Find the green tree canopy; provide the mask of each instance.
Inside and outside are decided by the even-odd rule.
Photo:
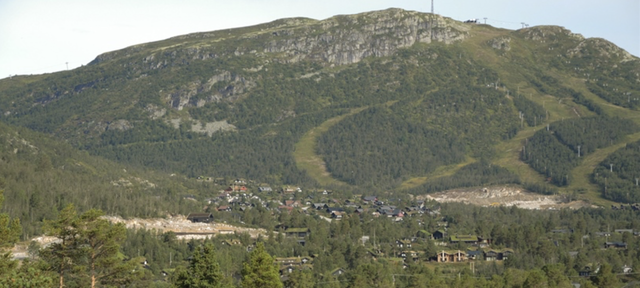
[[[174,287],[185,288],[212,288],[227,287],[228,284],[220,269],[213,244],[209,242],[202,246],[196,249],[187,269],[178,269],[175,274],[175,278],[171,280]]]
[[[283,283],[280,280],[277,266],[274,265],[274,259],[265,250],[263,242],[259,242],[256,247],[251,253],[249,257],[249,261],[243,264],[242,275],[242,288],[278,288],[283,287]]]

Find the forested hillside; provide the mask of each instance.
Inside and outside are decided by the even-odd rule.
[[[77,151],[69,145],[57,141],[49,136],[22,128],[14,128],[0,123],[0,190],[4,190],[5,203],[2,209],[12,217],[21,219],[23,230],[20,234],[25,238],[41,234],[41,220],[56,218],[59,210],[68,204],[73,203],[83,210],[92,208],[101,209],[110,214],[122,215],[126,217],[159,217],[170,211],[185,213],[195,208],[194,202],[181,200],[186,191],[195,194],[208,190],[179,176],[167,178],[166,174],[162,174],[134,169]]]
[[[0,121],[49,134],[80,150],[134,167],[195,177],[240,177],[268,183],[318,187],[327,177],[354,189],[382,190],[402,187],[425,192],[435,189],[494,183],[518,183],[532,187],[592,190],[587,171],[576,180],[568,176],[572,171],[585,169],[577,154],[588,156],[595,150],[628,143],[637,138],[640,60],[603,39],[588,39],[558,26],[540,26],[511,31],[473,23],[462,23],[446,17],[396,9],[338,16],[323,20],[292,18],[250,27],[185,35],[102,54],[89,64],[75,70],[36,76],[17,76],[0,80]],[[324,133],[305,140],[305,155],[294,156],[295,147],[313,129],[335,119]],[[467,182],[451,175],[481,175],[484,168],[499,164],[486,176]],[[317,158],[312,169],[302,170],[301,157]],[[519,147],[507,153],[496,147]],[[517,168],[526,163],[532,170]],[[531,170],[541,175],[530,177]]]
[[[640,167],[640,142],[635,142],[626,145],[625,147],[611,154],[598,165],[594,170],[591,176],[594,182],[598,184],[604,197],[614,201],[626,203],[636,203],[640,202]]]

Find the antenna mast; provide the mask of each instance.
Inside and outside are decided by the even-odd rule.
[[[431,0],[431,14],[434,14],[434,0]]]

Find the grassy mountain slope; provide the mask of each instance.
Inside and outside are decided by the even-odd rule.
[[[599,145],[589,159],[553,165],[571,172],[571,181],[549,183],[535,162],[523,162],[522,147],[548,126],[559,127],[564,119],[575,118],[578,124],[616,116],[640,124],[640,60],[603,39],[586,39],[561,27],[541,26],[512,31],[478,24],[465,24],[441,16],[395,9],[339,16],[320,21],[301,18],[284,19],[252,27],[191,34],[102,54],[88,65],[75,70],[36,76],[22,76],[0,80],[0,120],[50,134],[92,154],[138,167],[193,176],[202,175],[244,177],[274,183],[292,183],[304,185],[344,185],[365,189],[392,189],[400,187],[417,193],[431,189],[492,183],[520,183],[542,186],[557,185],[564,191],[599,189],[586,179],[595,162],[635,139],[638,128],[613,124],[606,129],[621,132],[615,141]],[[558,142],[568,155],[590,137],[580,134]],[[554,155],[542,146],[536,157],[540,159]],[[476,180],[462,184],[454,180],[457,176]]]

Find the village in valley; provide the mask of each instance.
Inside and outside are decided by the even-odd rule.
[[[473,263],[479,261],[501,263],[518,252],[509,247],[493,245],[492,240],[488,235],[478,235],[456,228],[455,224],[449,223],[447,215],[442,215],[439,203],[430,199],[422,200],[409,196],[401,198],[393,196],[385,197],[373,195],[356,195],[324,189],[314,189],[310,191],[297,186],[286,186],[275,188],[263,183],[257,185],[244,179],[236,179],[217,192],[219,196],[200,199],[193,195],[185,195],[183,199],[193,201],[201,201],[205,204],[202,211],[190,213],[185,220],[195,223],[205,223],[210,225],[235,219],[238,214],[259,206],[270,211],[272,216],[276,218],[283,214],[298,213],[307,217],[316,217],[328,222],[343,221],[353,218],[365,221],[382,218],[398,225],[408,222],[415,223],[417,228],[412,234],[400,235],[393,241],[383,242],[376,238],[375,231],[361,237],[358,242],[366,249],[367,257],[374,260],[384,259],[406,268],[413,263],[429,263],[429,265],[463,265],[467,267],[474,267]],[[216,236],[221,245],[236,246],[245,245],[248,252],[255,248],[255,240],[248,246],[238,239],[245,231],[237,227],[246,223],[236,221],[232,229],[223,229],[202,233],[180,232],[186,239],[199,233],[199,238]],[[317,254],[288,257],[280,257],[274,254],[275,263],[279,266],[281,278],[286,279],[287,275],[297,270],[312,269]],[[624,232],[639,238],[640,232],[629,229],[616,229],[612,232],[598,232],[581,237],[594,237],[602,239],[601,249],[627,249],[627,243],[620,241],[610,241],[610,239],[621,239]],[[314,232],[307,227],[295,227],[280,224],[273,228],[273,233],[282,234],[286,239],[293,240],[303,247]],[[558,240],[574,232],[571,228],[562,227],[548,231],[549,237],[558,246]],[[590,263],[579,272],[581,276],[588,276],[599,268]],[[225,183],[223,177],[218,179],[199,177],[197,181],[208,182]],[[332,276],[336,277],[346,272],[345,267],[336,267],[331,272]],[[258,238],[268,236],[253,232],[251,238]],[[625,266],[622,272],[630,273],[632,268]],[[578,252],[569,252],[572,258],[576,256]],[[627,209],[638,209],[632,205]],[[615,209],[625,209],[625,207],[615,207]],[[261,233],[270,233],[261,229]]]

